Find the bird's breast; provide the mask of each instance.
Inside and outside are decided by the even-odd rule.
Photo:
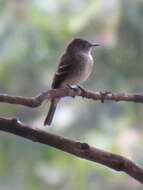
[[[83,82],[87,80],[90,75],[92,71],[93,65],[93,59],[90,53],[88,54],[87,53],[80,55],[81,57],[79,59],[79,61],[77,61],[77,75],[79,76],[80,82]]]
[[[81,83],[87,80],[91,73],[93,66],[93,59],[90,53],[78,53],[78,55],[77,53],[74,57],[73,56],[71,61],[72,61],[71,65],[72,65],[69,72],[68,73],[67,77],[65,79],[63,83],[62,81],[62,86],[64,86],[68,84],[71,85],[76,85]]]

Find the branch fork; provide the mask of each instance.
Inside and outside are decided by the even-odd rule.
[[[130,160],[120,155],[115,154],[93,147],[86,143],[74,141],[54,134],[49,133],[31,126],[25,125],[15,118],[9,119],[4,118],[0,118],[0,130],[28,139],[32,141],[48,145],[55,148],[59,149],[63,151],[81,158],[102,164],[115,170],[124,172],[132,177],[141,183],[143,183],[143,169]],[[0,102],[2,103],[17,104],[33,108],[40,106],[45,100],[48,101],[52,98],[74,97],[79,96],[96,101],[101,101],[103,104],[105,100],[118,102],[119,101],[123,101],[139,103],[143,103],[143,94],[116,93],[106,92],[93,92],[85,90],[80,89],[76,90],[69,88],[60,88],[62,89],[57,89],[46,91],[34,97],[30,97],[12,96],[5,94],[0,94]]]

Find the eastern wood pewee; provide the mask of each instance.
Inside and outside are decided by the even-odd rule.
[[[100,45],[98,44],[93,44],[83,39],[81,39],[77,38],[77,39],[72,40],[67,47],[65,53],[62,55],[57,71],[54,76],[52,84],[52,89],[54,89],[67,86],[68,85],[76,85],[81,83],[87,80],[91,73],[93,65],[93,58],[91,54],[91,48]],[[50,125],[52,121],[56,108],[57,104],[59,101],[59,99],[51,99],[51,103],[48,114],[44,122],[44,125]]]

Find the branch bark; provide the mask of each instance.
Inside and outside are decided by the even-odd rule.
[[[40,106],[45,100],[47,101],[51,99],[51,98],[55,98],[72,97],[79,96],[84,98],[91,99],[95,101],[99,101],[104,102],[104,100],[117,101],[115,102],[122,101],[132,102],[139,103],[143,103],[143,94],[138,94],[124,93],[120,93],[102,92],[93,92],[85,90],[77,89],[65,88],[61,88],[59,89],[49,90],[42,93],[34,97],[30,97],[14,96],[9,95],[5,94],[0,94],[0,102],[3,103],[17,104],[33,108],[36,107]]]
[[[27,126],[21,123],[16,119],[12,119],[0,118],[0,130],[14,134],[36,142],[37,142],[51,146],[84,159],[96,162],[109,167],[117,171],[121,171],[126,173],[138,181],[143,183],[143,169],[128,159],[122,156],[110,153],[93,147],[85,143],[78,142],[58,136],[53,134],[47,133],[44,131]],[[71,97],[79,96],[96,101],[104,102],[104,100],[116,101],[125,101],[139,103],[143,103],[143,94],[116,93],[106,92],[93,92],[81,89],[62,88],[60,89],[48,90],[34,97],[13,96],[5,94],[0,94],[0,102],[3,103],[17,104],[33,108],[41,105],[45,100],[48,101],[52,98],[56,98]]]
[[[16,119],[10,119],[0,118],[0,130],[3,131],[17,135],[33,141],[48,145],[81,158],[84,159],[99,163],[106,166],[111,168],[117,171],[121,171],[124,172],[143,184],[143,168],[140,167],[128,159],[122,156],[110,153],[96,148],[91,146],[86,143],[77,142],[63,137],[48,133],[42,130],[30,127],[21,123]]]

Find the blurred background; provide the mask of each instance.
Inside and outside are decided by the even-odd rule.
[[[99,39],[106,42],[105,45],[98,48],[92,52],[94,59],[96,59],[96,68],[93,72],[91,78],[83,86],[89,90],[103,91],[143,93],[143,83],[143,0],[35,0],[0,0],[0,93],[6,93],[14,95],[29,96],[34,96],[43,91],[49,89],[53,76],[58,64],[60,57],[68,43],[75,37],[80,37],[95,42]],[[114,189],[119,190],[131,188],[129,190],[142,190],[141,184],[125,174],[117,172],[98,164],[83,160],[77,158],[50,147],[34,143],[12,135],[0,131],[0,190],[37,190],[41,189],[46,190],[84,190],[88,189],[93,190],[110,190]],[[85,142],[102,149],[125,156],[143,166],[143,108],[142,104],[106,102],[104,104],[76,97],[75,99],[70,98],[66,98],[61,101],[58,107],[52,126],[46,128],[47,131],[73,139]],[[0,104],[0,117],[17,117],[23,122],[30,125],[44,129],[43,125],[43,121],[47,113],[49,104],[45,102],[41,107],[33,109],[15,105],[4,104]]]

